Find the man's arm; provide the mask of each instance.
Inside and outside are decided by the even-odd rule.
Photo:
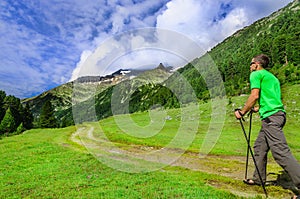
[[[244,106],[241,110],[237,111],[235,111],[235,115],[237,119],[239,119],[249,111],[255,105],[257,100],[259,99],[259,95],[260,89],[255,88],[251,90],[251,93],[246,102]]]

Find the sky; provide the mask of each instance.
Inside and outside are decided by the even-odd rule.
[[[258,20],[287,5],[291,0],[213,0],[85,0],[51,0],[47,1],[37,0],[0,0],[0,90],[5,91],[7,95],[13,95],[22,99],[38,95],[55,87],[85,75],[106,75],[119,69],[131,69],[154,68],[160,63],[176,67],[180,67],[192,59],[200,56],[204,52],[210,49],[238,30]],[[195,52],[187,44],[200,46],[202,50]]]

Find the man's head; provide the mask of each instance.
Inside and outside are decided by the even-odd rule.
[[[256,56],[251,60],[250,67],[251,72],[254,71],[263,69],[267,67],[268,67],[269,61],[269,57],[267,55],[263,54],[260,54]]]

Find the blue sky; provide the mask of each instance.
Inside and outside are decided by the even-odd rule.
[[[107,0],[51,0],[47,1],[29,0],[1,0],[0,5],[0,90],[4,90],[7,95],[14,95],[20,98],[24,98],[34,96],[83,75],[105,75],[103,69],[95,67],[84,69],[86,60],[100,47],[108,43],[115,46],[123,46],[122,41],[111,37],[133,30],[151,27],[170,30],[182,34],[194,41],[206,51],[238,30],[271,13],[287,5],[292,0],[282,0],[278,1],[270,0],[212,0],[117,0],[113,1]],[[112,67],[108,72],[122,68],[138,68],[156,66],[161,62],[175,65],[184,64],[173,62],[154,53],[151,57],[144,52],[137,55],[133,55],[128,58],[120,59],[117,66]],[[134,42],[145,42],[145,38],[134,36]],[[192,56],[199,56],[194,51]],[[180,42],[175,45],[180,46]]]

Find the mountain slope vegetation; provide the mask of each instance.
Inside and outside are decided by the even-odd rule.
[[[82,77],[77,80],[67,83],[52,89],[32,98],[23,99],[21,103],[29,105],[33,114],[35,127],[41,127],[40,122],[40,118],[43,105],[47,102],[50,101],[53,107],[55,107],[54,113],[59,127],[63,127],[73,125],[75,119],[76,123],[86,121],[93,121],[113,115],[110,109],[111,105],[111,99],[114,89],[123,92],[122,95],[130,96],[140,85],[144,85],[149,83],[154,85],[162,82],[168,78],[171,75],[170,70],[172,68],[165,68],[161,63],[155,69],[144,71],[133,70],[129,76],[120,74],[120,70],[110,75],[103,77],[98,76],[92,77]],[[121,105],[121,113],[119,110],[119,114],[126,112]],[[95,109],[97,115],[85,114],[88,112],[94,113]],[[73,118],[73,110],[77,111],[75,112],[77,118]]]

